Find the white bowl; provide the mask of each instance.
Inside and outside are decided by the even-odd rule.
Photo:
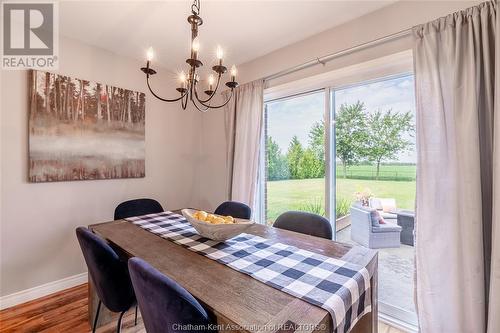
[[[235,218],[235,223],[227,224],[213,224],[195,219],[192,215],[198,210],[188,209],[182,209],[182,214],[187,220],[201,236],[214,240],[219,241],[224,241],[228,239],[232,238],[240,234],[255,223],[254,221],[243,219]]]

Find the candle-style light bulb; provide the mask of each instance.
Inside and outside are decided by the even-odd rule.
[[[184,71],[180,71],[182,72],[179,75],[179,80],[181,83],[181,88],[185,88],[186,86],[186,79],[187,81],[186,75]]]
[[[221,46],[219,45],[218,44],[216,52],[216,56],[219,61],[219,65],[222,65],[223,55],[224,57],[224,52]]]
[[[230,70],[231,75],[231,79],[234,83],[235,82],[235,78],[237,74],[237,70],[235,65],[234,64],[231,68],[231,72]]]
[[[192,51],[194,59],[196,59],[198,53],[200,48],[200,44],[198,38],[196,37],[197,38],[193,39],[191,47],[192,47]]]
[[[209,91],[213,91],[214,77],[211,73],[208,78],[209,90]]]
[[[148,62],[152,61],[154,57],[154,52],[152,47],[149,47],[147,51],[146,56]]]

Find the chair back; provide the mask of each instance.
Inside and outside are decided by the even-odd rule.
[[[211,331],[208,325],[212,323],[206,311],[191,294],[173,280],[164,275],[142,259],[136,257],[129,260],[128,264],[133,286],[137,296],[137,300],[147,333],[174,332],[197,332],[202,331],[207,332]],[[205,327],[205,330],[183,330],[182,325],[190,325],[197,328]]]
[[[153,199],[143,198],[141,199],[135,199],[123,202],[118,205],[115,210],[114,215],[114,220],[122,219],[130,217],[163,212],[164,210],[160,203]]]
[[[276,220],[273,225],[275,227],[305,234],[328,239],[332,239],[332,228],[329,220],[321,216],[312,213],[299,211],[289,211],[280,215]]]
[[[373,222],[372,220],[370,208],[362,207],[352,206],[350,210],[351,230],[351,238],[359,243],[363,245],[368,244],[369,236],[372,231]]]
[[[251,219],[251,208],[247,205],[243,203],[234,201],[226,201],[218,206],[214,213],[218,215],[225,215],[225,216],[229,215],[235,218],[247,219]]]
[[[104,240],[88,230],[87,228],[80,227],[76,229],[76,233],[85,261],[87,265],[89,274],[93,283],[97,294],[99,298],[108,309],[114,312],[121,312],[129,309],[135,302],[135,296],[128,271],[127,264],[121,260],[117,254]]]

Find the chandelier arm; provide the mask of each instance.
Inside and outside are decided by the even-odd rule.
[[[149,90],[156,98],[166,102],[175,102],[181,100],[186,94],[187,96],[187,91],[178,98],[172,99],[166,99],[159,96],[153,91],[150,85],[149,79],[149,75],[147,75],[147,85]]]
[[[227,99],[223,104],[216,106],[207,105],[203,103],[200,102],[200,104],[208,108],[212,109],[216,109],[221,108],[228,104],[229,102],[232,98],[234,94],[234,89],[231,89],[231,93]]]
[[[189,95],[189,99],[193,102],[194,102],[193,97],[193,85],[195,81],[195,79],[194,79],[196,74],[193,74],[193,79],[190,84],[189,87],[190,94]]]
[[[188,102],[188,98],[187,94],[185,94],[185,98],[182,98],[181,102],[181,106],[183,110],[186,110]]]
[[[190,84],[189,91],[190,91],[189,95],[189,100],[190,99],[192,103],[198,111],[202,112],[206,112],[209,108],[207,105],[201,104],[206,108],[200,108],[200,106],[198,106],[194,98],[193,97],[193,89],[194,83],[192,83],[197,81],[193,80],[194,81]],[[186,106],[187,104],[187,100],[188,98],[186,98]]]
[[[220,81],[222,74],[220,73],[219,72],[216,86],[212,93],[208,98],[204,100],[200,99],[197,92],[196,85],[197,84],[195,81],[194,90],[194,95],[198,102],[202,103],[206,103],[210,101],[216,94],[217,91],[219,87]]]
[[[196,101],[192,99],[192,103],[198,111],[203,112],[209,111],[208,110],[212,107],[202,104],[204,107],[205,108],[200,108],[202,107],[198,106]]]

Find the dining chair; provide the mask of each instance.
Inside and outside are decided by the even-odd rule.
[[[141,199],[135,199],[123,202],[118,205],[115,210],[114,215],[114,220],[122,219],[130,217],[163,212],[164,210],[160,203],[153,199],[143,198]]]
[[[319,237],[332,240],[332,228],[329,220],[319,215],[307,212],[297,211],[289,211],[280,215],[273,224],[274,227],[288,230]]]
[[[229,215],[235,218],[247,219],[251,219],[251,208],[247,205],[243,203],[235,201],[226,201],[219,205],[216,209],[214,213],[218,215],[222,215],[226,216]]]
[[[93,332],[95,332],[101,306],[102,303],[112,312],[120,313],[116,331],[120,333],[123,314],[136,304],[136,299],[128,270],[127,263],[121,260],[117,254],[104,240],[93,233],[89,229],[82,227],[77,227],[76,233],[85,261],[87,265],[89,274],[95,288],[99,300],[93,326]],[[135,319],[135,324],[137,324],[137,308],[136,306]]]
[[[181,332],[185,333],[194,332],[217,332],[209,325],[213,323],[206,311],[190,293],[172,279],[166,276],[153,267],[149,263],[139,258],[135,257],[128,260],[128,265],[133,286],[137,296],[137,300],[142,316],[145,328],[148,333],[170,332]]]

